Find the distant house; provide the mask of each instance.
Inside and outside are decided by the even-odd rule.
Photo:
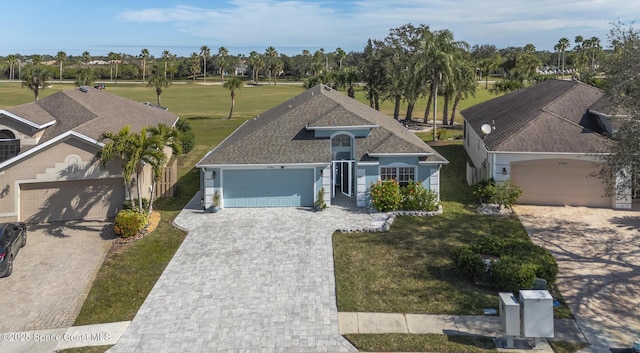
[[[524,190],[518,202],[524,204],[589,206],[596,207],[631,208],[631,200],[629,190],[616,190],[617,195],[607,196],[605,184],[596,175],[604,165],[597,155],[608,151],[610,141],[607,136],[612,132],[611,115],[604,92],[596,88],[577,81],[548,80],[471,107],[461,112],[464,118],[464,146],[470,158],[467,168],[467,181],[472,183],[491,178],[500,181],[510,179]]]
[[[143,127],[160,124],[173,126],[178,118],[175,114],[93,88],[83,87],[59,92],[35,102],[0,110],[0,201],[0,221],[48,222],[69,220],[102,219],[115,216],[125,198],[125,188],[119,161],[111,162],[105,170],[100,167],[93,155],[103,146],[97,139],[102,132],[117,133],[124,125],[129,125],[133,132],[139,132]],[[146,166],[141,178],[142,190],[147,190],[151,182],[150,167]],[[175,166],[166,173],[175,177]]]
[[[379,180],[396,179],[402,184],[412,180],[422,183],[426,188],[439,192],[441,166],[449,162],[401,124],[390,117],[340,93],[324,85],[318,85],[247,122],[205,156],[197,165],[201,172],[201,187],[204,192],[205,207],[212,205],[212,197],[216,191],[220,194],[223,208],[244,207],[287,207],[312,206],[322,189],[325,202],[329,204],[337,197],[352,200],[354,205],[365,207],[370,203],[369,190],[371,184]]]

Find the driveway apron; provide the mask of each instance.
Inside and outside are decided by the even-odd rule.
[[[308,208],[225,209],[217,213],[206,213],[198,209],[199,197],[197,195],[175,220],[175,224],[186,229],[189,233],[121,339],[109,352],[328,352],[355,351],[354,347],[340,335],[338,329],[332,242],[332,233],[338,229],[367,229],[372,227],[372,216],[365,211],[349,208],[332,207],[322,212],[314,212]]]
[[[640,235],[640,213],[633,211],[571,207],[516,206],[515,210],[534,243],[544,247],[552,253],[558,262],[559,270],[557,285],[585,335],[592,345],[581,352],[608,352],[612,349],[629,348],[640,334]]]

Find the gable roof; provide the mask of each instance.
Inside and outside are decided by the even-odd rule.
[[[484,135],[481,131],[482,124],[490,124],[493,128],[490,134],[484,136],[483,141],[487,149],[491,151],[516,152],[592,153],[601,151],[609,144],[609,139],[602,135],[603,130],[595,115],[589,111],[590,107],[601,105],[604,92],[596,88],[578,81],[548,80],[537,84],[473,106],[461,112],[468,126],[480,136]]]
[[[322,163],[331,161],[331,147],[329,138],[316,138],[313,129],[336,127],[342,127],[346,130],[371,128],[370,134],[365,137],[356,137],[356,160],[377,160],[371,155],[380,154],[421,155],[421,162],[448,163],[445,159],[413,133],[392,118],[324,85],[317,85],[297,96],[246,122],[202,159],[196,166],[239,164],[277,164],[300,163]]]
[[[104,132],[118,132],[124,125],[129,125],[134,132],[138,132],[144,127],[151,125],[164,124],[172,127],[178,118],[175,114],[97,89],[85,87],[81,89],[71,89],[58,92],[40,100],[14,107],[5,109],[7,117],[16,116],[37,126],[47,127],[39,143],[52,139],[69,131],[74,131],[95,140]]]

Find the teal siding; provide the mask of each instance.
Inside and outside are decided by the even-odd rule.
[[[223,170],[223,204],[225,208],[244,207],[283,207],[312,206],[314,199],[314,169],[266,169],[262,170]]]

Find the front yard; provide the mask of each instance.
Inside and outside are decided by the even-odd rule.
[[[434,217],[399,217],[388,232],[376,233],[335,233],[334,238],[334,250],[339,311],[393,312],[467,315],[481,315],[484,308],[497,308],[497,290],[490,287],[480,287],[463,278],[453,264],[452,257],[454,251],[463,244],[468,244],[476,238],[494,235],[508,239],[527,240],[528,235],[516,216],[488,216],[477,214],[470,187],[464,182],[465,154],[461,144],[450,144],[435,148],[449,160],[450,164],[442,169],[441,197],[444,214]]]

